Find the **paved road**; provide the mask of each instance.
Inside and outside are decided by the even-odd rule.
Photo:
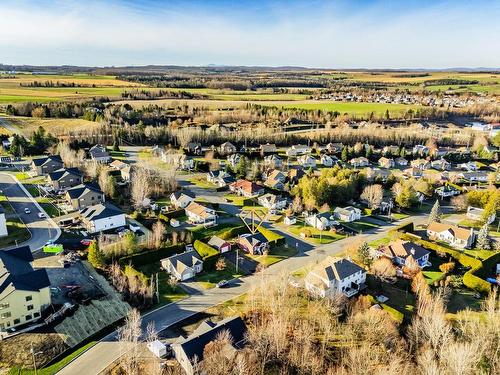
[[[301,268],[318,263],[326,257],[338,254],[353,238],[348,238],[316,247],[307,243],[296,237],[287,235],[287,242],[292,246],[299,244],[299,253],[295,256],[282,261],[264,270],[263,272],[232,281],[231,286],[223,289],[214,288],[201,293],[197,293],[181,301],[163,307],[143,316],[143,327],[144,331],[149,322],[154,322],[156,329],[160,331],[197,313],[240,295],[270,279],[281,276]],[[62,369],[58,374],[65,375],[77,375],[98,374],[114,361],[120,357],[120,345],[115,342],[117,333],[112,333],[106,337],[99,343]],[[356,236],[356,239],[371,241],[384,237],[394,225],[388,225],[376,229],[368,233]],[[417,216],[404,222],[413,221],[415,225],[422,224],[426,221],[426,216]]]
[[[12,133],[15,134],[21,134],[21,130],[15,127],[4,117],[0,116],[0,126],[6,129]]]
[[[12,175],[5,173],[0,173],[0,189],[7,198],[16,213],[26,226],[31,233],[31,239],[17,245],[29,245],[32,251],[40,250],[50,239],[56,240],[60,234],[60,230],[52,219],[41,219],[37,216],[41,211],[47,215],[43,209]],[[29,215],[24,212],[27,207],[31,212]]]

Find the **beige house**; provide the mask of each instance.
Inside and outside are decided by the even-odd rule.
[[[456,226],[443,223],[436,222],[432,222],[427,228],[427,235],[430,239],[443,241],[453,246],[461,248],[469,248],[473,245],[475,238],[475,234],[472,228],[468,229]]]
[[[80,210],[90,206],[105,202],[105,196],[103,192],[98,188],[91,185],[86,184],[82,184],[67,190],[65,197],[67,202],[76,210]]]
[[[47,273],[45,269],[33,269],[31,263],[33,259],[29,246],[24,246],[8,250],[0,251],[0,334],[11,328],[30,323],[39,319],[42,313],[51,303],[50,288],[49,290],[50,282]]]
[[[31,168],[38,176],[45,175],[60,169],[64,167],[64,163],[59,155],[52,155],[45,157],[41,158],[33,159],[31,163]]]

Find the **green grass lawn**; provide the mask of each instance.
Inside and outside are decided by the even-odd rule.
[[[358,232],[365,232],[365,231],[374,229],[379,227],[379,225],[360,220],[361,221],[357,221],[346,223],[341,223],[347,227],[352,229]]]
[[[98,342],[93,341],[74,351],[70,354],[59,361],[47,367],[43,368],[37,370],[36,374],[41,375],[52,375],[56,373],[85,351],[93,346]],[[26,369],[13,368],[7,373],[10,375],[35,375],[35,371]]]
[[[477,221],[472,220],[468,219],[464,219],[457,224],[461,226],[469,228],[473,228],[479,230],[483,225],[483,224]],[[496,220],[495,222],[489,225],[490,235],[496,236],[500,236],[500,232],[497,232],[498,223]]]
[[[367,244],[371,247],[376,248],[382,245],[386,245],[390,243],[391,242],[391,238],[389,237],[384,237],[370,242]]]
[[[236,272],[235,266],[226,261],[227,265],[225,269],[220,271],[214,270],[206,270],[196,276],[195,281],[205,289],[210,289],[215,287],[217,283],[223,280],[229,280],[243,276],[243,274],[239,272]]]
[[[20,181],[21,181],[31,178],[28,173],[24,172],[17,172],[16,174],[15,172],[15,177]]]
[[[209,238],[215,235],[215,236],[227,230],[243,225],[243,223],[225,223],[212,227],[206,228],[202,225],[201,225],[188,229],[193,233],[195,238]]]
[[[6,247],[14,245],[21,243],[30,239],[31,235],[24,224],[20,219],[16,218],[17,219],[11,219],[7,221],[7,229],[8,235],[5,237],[0,237],[0,247]]]
[[[447,306],[447,311],[451,313],[456,313],[463,310],[468,309],[474,310],[476,311],[480,310],[483,298],[478,299],[474,297],[475,292],[466,288],[461,288],[457,289],[452,289],[452,293],[450,294]]]
[[[298,224],[288,226],[283,227],[293,234],[300,237],[300,234],[303,232],[312,234],[308,237],[303,238],[315,244],[327,244],[341,239],[346,236],[329,231],[322,231],[316,228],[309,226],[305,226]]]
[[[110,154],[113,159],[121,160],[123,161],[127,159],[125,156],[126,152],[124,151],[110,151]]]
[[[6,214],[10,214],[15,212],[11,205],[5,196],[5,195],[0,193],[0,204]]]
[[[422,271],[423,274],[426,280],[429,285],[433,285],[436,281],[439,281],[445,278],[446,276],[443,272],[439,271]]]
[[[228,200],[230,202],[237,206],[241,206],[250,205],[253,201],[252,199],[242,196],[240,196],[232,194],[227,194],[229,195],[224,195],[224,198]]]
[[[405,219],[409,217],[409,215],[401,213],[392,213],[391,215],[393,219],[397,220],[401,220]]]
[[[414,309],[415,301],[414,295],[411,292],[411,288],[407,280],[400,279],[394,284],[390,284],[377,280],[373,275],[368,275],[367,282],[370,292],[375,292],[383,295],[389,298],[384,304],[404,314],[408,319],[412,314]]]
[[[201,188],[208,189],[215,189],[216,187],[217,186],[207,181],[206,177],[202,176],[195,176],[187,179],[189,181],[196,186]]]
[[[296,248],[292,248],[285,246],[281,246],[277,247],[273,247],[268,255],[256,255],[246,254],[246,256],[261,264],[266,267],[288,258],[295,255],[297,252]]]

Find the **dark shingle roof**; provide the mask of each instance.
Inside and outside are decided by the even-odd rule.
[[[24,246],[8,250],[0,251],[0,293],[9,288],[28,291],[37,291],[50,285],[50,282],[46,270],[44,269],[33,270],[30,262],[34,260],[31,252],[29,246]]]
[[[227,330],[232,338],[232,344],[237,348],[243,348],[245,336],[247,330],[244,321],[239,317],[229,317],[217,323],[207,322],[202,323],[203,326],[198,329],[191,335],[177,343],[182,349],[188,358],[193,361],[195,357],[199,361],[203,360],[203,353],[206,345],[215,339],[220,332]]]
[[[78,177],[82,176],[82,172],[77,168],[62,168],[58,170],[51,173],[49,173],[49,179],[53,181],[57,181],[58,180],[69,174],[71,175],[78,176]]]
[[[84,208],[81,212],[81,216],[86,219],[90,221],[91,220],[96,220],[100,219],[119,215],[124,213],[120,209],[108,203],[103,204],[99,204]]]
[[[96,186],[88,184],[81,184],[67,190],[67,193],[71,199],[77,199],[90,192],[94,192],[99,194],[103,194],[101,190]]]
[[[54,161],[58,162],[62,164],[63,162],[60,156],[58,155],[49,155],[51,156],[41,158],[33,159],[32,162],[33,162],[35,166],[40,166],[44,164],[49,161]]]

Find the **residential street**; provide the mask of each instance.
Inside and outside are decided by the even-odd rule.
[[[232,281],[231,287],[222,289],[214,288],[206,291],[202,294],[196,294],[178,302],[167,305],[143,316],[143,327],[144,331],[149,322],[154,322],[156,329],[161,331],[176,323],[208,308],[245,293],[253,287],[258,286],[260,282],[292,272],[296,270],[319,262],[327,256],[333,256],[339,253],[353,238],[349,237],[326,245],[314,246],[281,231],[277,230],[286,236],[288,244],[295,247],[298,243],[299,253],[295,256],[284,260],[266,269],[263,272]],[[116,341],[116,332],[113,332],[96,345],[70,363],[57,374],[64,375],[77,375],[98,374],[120,356],[120,346]],[[378,228],[370,232],[357,236],[356,240],[372,241],[384,237],[395,224]],[[416,225],[425,223],[427,215],[419,215],[405,221],[396,223],[398,225],[412,221]]]
[[[56,240],[60,235],[60,230],[56,224],[48,216],[42,208],[24,188],[21,184],[17,182],[13,176],[6,173],[0,173],[0,189],[7,198],[19,217],[26,225],[31,234],[31,238],[25,242],[17,245],[20,246],[29,245],[33,252],[40,249],[51,239]],[[40,219],[38,215],[41,212],[45,213],[47,219]],[[30,214],[25,213],[26,208],[30,210]]]

